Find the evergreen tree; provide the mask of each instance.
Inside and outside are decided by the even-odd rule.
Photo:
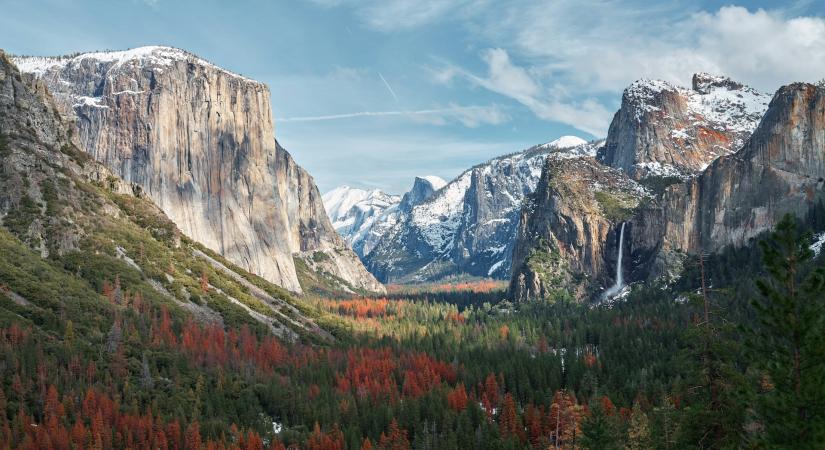
[[[695,297],[700,306],[700,312],[694,316],[694,324],[686,333],[688,369],[687,374],[688,387],[685,394],[686,405],[682,422],[680,441],[698,448],[721,448],[738,447],[745,418],[745,405],[738,394],[745,382],[740,370],[734,365],[740,350],[732,337],[734,330],[714,301],[717,297],[716,293],[708,293],[704,259],[699,258],[701,294]]]
[[[650,432],[648,416],[643,411],[639,402],[635,402],[632,410],[628,432],[628,438],[625,447],[628,450],[644,450],[650,448],[651,437]]]
[[[619,437],[619,424],[615,412],[606,407],[603,399],[598,399],[594,398],[589,404],[590,414],[582,423],[582,431],[583,435],[580,442],[582,447],[586,449],[597,450],[618,450],[622,448]]]
[[[763,375],[755,406],[761,432],[756,434],[756,441],[764,447],[775,448],[820,448],[825,439],[825,415],[822,408],[825,397],[825,302],[824,275],[822,268],[813,268],[811,262],[813,253],[809,247],[810,235],[804,232],[791,216],[785,216],[767,240],[760,242],[765,268],[770,276],[756,281],[760,296],[752,302],[757,314],[757,325],[748,342],[752,363]]]

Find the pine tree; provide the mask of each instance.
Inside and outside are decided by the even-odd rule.
[[[515,401],[511,393],[507,393],[504,398],[501,412],[499,416],[499,429],[502,436],[506,438],[515,437],[520,438],[523,434],[523,429],[517,413]]]
[[[396,420],[394,418],[389,425],[388,433],[386,434],[382,432],[380,438],[378,446],[380,450],[410,450],[410,444],[407,438],[407,431],[400,428]]]
[[[582,431],[583,435],[580,443],[583,448],[594,450],[618,450],[622,448],[619,442],[619,423],[614,411],[610,411],[606,406],[608,403],[604,402],[600,399],[594,398],[589,404],[590,414],[585,419],[582,424]],[[612,403],[609,403],[610,407],[612,407]]]
[[[745,405],[738,394],[745,382],[743,376],[734,363],[740,350],[734,339],[734,329],[729,323],[716,303],[720,296],[708,291],[704,257],[700,256],[698,264],[700,270],[701,294],[694,299],[699,303],[699,313],[695,315],[693,325],[684,335],[689,346],[686,352],[688,362],[687,379],[689,384],[685,397],[686,405],[682,419],[679,440],[702,448],[721,448],[738,447],[745,420]]]
[[[762,446],[772,448],[815,448],[825,442],[825,341],[825,274],[822,267],[813,269],[811,262],[814,253],[809,249],[810,235],[803,232],[792,216],[785,216],[767,240],[760,242],[764,264],[769,276],[756,282],[760,296],[752,302],[757,314],[757,326],[748,341],[751,359],[754,365],[765,377],[756,398],[756,410],[762,431],[755,438]]]
[[[644,450],[650,448],[650,431],[648,418],[640,406],[639,402],[635,402],[632,410],[628,432],[628,438],[625,448],[628,450]]]
[[[184,450],[200,450],[202,445],[199,425],[197,421],[190,424],[187,428],[185,435],[185,439]]]

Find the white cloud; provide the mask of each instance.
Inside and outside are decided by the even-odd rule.
[[[825,76],[825,20],[817,17],[803,17],[787,18],[780,12],[770,12],[762,10],[752,12],[740,7],[724,7],[714,14],[704,12],[696,14],[691,20],[698,37],[696,51],[723,72],[767,89],[795,81],[815,81]]]
[[[658,8],[648,8],[646,4],[630,4],[601,0],[561,1],[551,3],[542,3],[511,9],[491,36],[506,40],[515,52],[552,76],[564,78],[570,88],[607,91],[617,91],[636,79],[643,77],[659,78],[685,84],[696,71],[709,71],[725,74],[765,90],[773,90],[788,82],[817,80],[825,73],[825,21],[818,17],[788,17],[789,10],[751,11],[739,6],[726,6],[714,12],[702,11],[690,14],[681,13],[674,2]]]
[[[597,136],[605,133],[620,91],[634,80],[641,78],[658,78],[684,85],[689,85],[692,74],[701,71],[723,74],[768,92],[794,81],[815,81],[825,77],[825,20],[819,17],[790,17],[796,10],[751,10],[736,6],[726,6],[714,12],[683,12],[678,3],[663,3],[664,6],[650,7],[648,3],[601,0],[561,0],[542,2],[513,0],[494,12],[480,13],[468,27],[479,34],[480,42],[495,42],[496,48],[481,52],[481,59],[487,64],[488,74],[482,77],[449,63],[432,75],[437,83],[443,83],[459,78],[518,101],[540,118],[565,123]]]

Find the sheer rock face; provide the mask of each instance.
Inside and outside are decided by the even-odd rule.
[[[444,180],[433,176],[426,177],[415,177],[413,186],[408,192],[404,194],[399,204],[399,208],[403,213],[407,214],[411,212],[413,207],[432,197],[437,191],[447,184]]]
[[[513,267],[509,292],[516,301],[545,297],[555,289],[568,289],[577,298],[592,296],[603,286],[611,284],[615,276],[618,251],[628,252],[628,247],[618,249],[620,223],[627,219],[640,200],[649,196],[646,190],[619,170],[607,167],[590,157],[560,158],[550,156],[545,165],[535,193],[529,196],[521,213],[517,238],[513,255]]]
[[[815,204],[825,198],[823,179],[825,175],[825,88],[799,83],[783,87],[776,94],[759,126],[742,149],[736,154],[719,158],[697,177],[670,188],[662,198],[660,208],[650,209],[633,221],[640,232],[633,235],[634,245],[641,249],[655,250],[656,257],[650,262],[652,274],[667,275],[669,261],[674,261],[673,251],[693,253],[717,251],[728,245],[739,246],[772,228],[786,212],[803,219]]]
[[[145,47],[121,52],[101,52],[61,58],[16,58],[19,68],[46,83],[60,105],[62,113],[76,123],[77,138],[86,151],[125,180],[136,184],[188,235],[250,271],[295,292],[301,292],[292,256],[303,252],[324,251],[344,260],[334,266],[346,267],[348,273],[334,273],[356,287],[373,291],[384,288],[363,268],[332,227],[324,211],[320,195],[312,179],[275,140],[268,88],[263,84],[229,72],[181,50],[163,47]]]
[[[770,100],[769,96],[727,78],[704,74],[695,74],[690,89],[655,80],[641,80],[634,83],[624,91],[621,107],[614,117],[610,126],[605,146],[600,150],[598,158],[604,164],[621,169],[634,178],[641,179],[650,176],[670,176],[686,178],[699,173],[720,156],[736,152],[756,127]]]

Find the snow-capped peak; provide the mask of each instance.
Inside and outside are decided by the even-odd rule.
[[[397,204],[400,200],[399,196],[391,195],[384,192],[379,189],[365,190],[344,185],[333,189],[322,196],[322,200],[328,215],[333,222],[335,222],[350,215],[353,209],[368,210],[376,207],[382,209],[392,205]]]
[[[369,196],[369,192],[365,190],[344,185],[335,188],[328,192],[322,195],[322,200],[328,215],[332,221],[344,216],[355,204],[365,199]]]
[[[691,88],[674,85],[666,81],[646,79],[637,80],[625,89],[623,102],[632,105],[637,121],[646,113],[660,111],[663,100],[659,95],[664,92],[669,92],[684,99],[687,105],[687,113],[693,116],[696,124],[705,124],[715,129],[733,132],[749,132],[753,131],[767,108],[771,97],[739,82],[734,81],[727,77],[705,73],[698,73],[693,75]]]
[[[581,138],[576,136],[567,135],[559,138],[548,143],[542,145],[541,148],[554,149],[562,149],[576,147],[587,143],[587,141]]]
[[[144,46],[126,50],[114,51],[99,51],[70,55],[49,57],[33,56],[16,56],[11,59],[23,73],[31,73],[38,77],[42,76],[50,70],[61,70],[68,67],[80,64],[83,60],[92,60],[104,64],[111,64],[110,68],[116,68],[124,64],[132,62],[145,66],[163,67],[171,65],[178,61],[187,61],[219,70],[231,76],[250,82],[260,83],[215,65],[193,54],[183,50],[166,46]]]
[[[448,182],[440,177],[433,175],[428,175],[426,176],[421,176],[415,177],[426,181],[432,186],[433,190],[438,190],[445,186]]]

